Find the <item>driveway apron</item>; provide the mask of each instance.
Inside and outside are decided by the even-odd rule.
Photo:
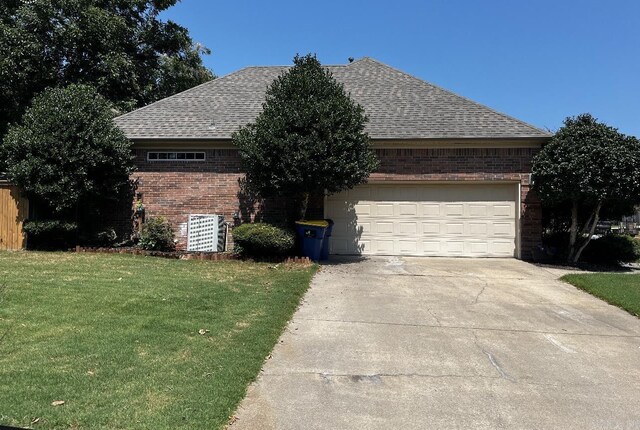
[[[460,259],[379,257],[366,259],[342,258],[322,267],[301,305],[238,410],[231,429],[459,429],[557,429],[640,429],[640,320],[559,280],[548,270],[515,259]]]

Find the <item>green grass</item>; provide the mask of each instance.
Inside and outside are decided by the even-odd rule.
[[[136,429],[217,428],[224,426],[245,393],[247,385],[253,381],[307,288],[316,268],[228,261],[187,261],[124,255],[59,253],[5,253],[0,254],[0,424],[38,428]],[[54,400],[65,400],[64,406],[51,406]],[[201,328],[209,331],[203,335],[197,333]]]
[[[588,292],[597,297],[602,299],[611,304],[622,308],[636,316],[640,316],[640,274],[604,273],[597,273],[595,274],[571,274],[563,276],[561,279],[572,284],[577,287]]]

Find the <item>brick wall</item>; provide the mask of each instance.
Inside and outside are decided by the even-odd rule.
[[[238,211],[238,194],[240,190],[239,179],[243,176],[240,172],[240,161],[236,150],[223,149],[205,150],[205,161],[146,161],[147,150],[137,149],[135,154],[137,170],[132,177],[138,181],[137,193],[142,195],[142,199],[145,206],[146,217],[165,216],[173,225],[177,236],[179,249],[184,249],[186,244],[188,214],[222,214],[227,221],[232,221],[234,213]]]
[[[206,160],[190,162],[182,161],[166,161],[150,162],[146,160],[146,150],[136,149],[136,160],[138,170],[133,176],[139,180],[137,192],[142,194],[148,216],[165,215],[174,225],[179,241],[179,248],[186,247],[186,222],[190,213],[209,213],[222,214],[227,221],[232,221],[235,213],[245,221],[256,218],[272,222],[284,218],[286,209],[282,200],[270,200],[260,205],[241,192],[240,182],[243,176],[237,151],[233,149],[216,149],[206,150]],[[370,177],[371,181],[520,181],[522,190],[521,237],[522,258],[530,258],[534,247],[539,243],[541,232],[541,211],[539,201],[530,190],[529,177],[532,157],[538,149],[532,148],[456,148],[450,149],[381,149],[375,150],[381,162],[380,168]],[[322,198],[315,198],[310,206],[310,216],[322,216]]]

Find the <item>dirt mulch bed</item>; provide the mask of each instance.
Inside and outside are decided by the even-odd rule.
[[[291,263],[308,265],[314,263],[307,257],[294,256],[284,257],[270,257],[255,259],[247,259],[228,252],[183,252],[179,251],[173,252],[149,251],[134,247],[82,247],[78,246],[70,251],[79,252],[117,254],[125,254],[147,256],[175,259],[214,260],[212,261],[229,260],[245,260],[258,262],[281,263]]]

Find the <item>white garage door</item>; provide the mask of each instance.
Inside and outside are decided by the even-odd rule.
[[[330,251],[335,254],[498,257],[514,257],[516,250],[516,214],[517,188],[516,184],[432,185],[364,185],[345,192],[327,197],[324,214],[335,222]]]

